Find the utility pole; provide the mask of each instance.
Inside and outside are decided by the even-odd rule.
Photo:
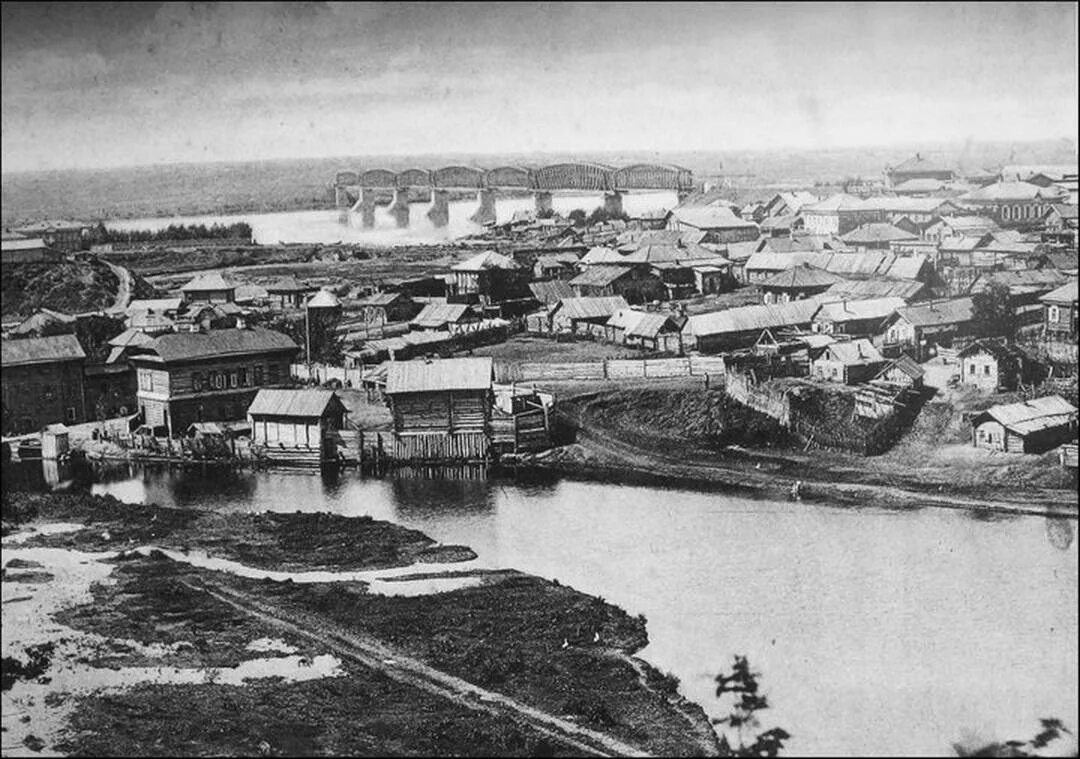
[[[307,364],[310,377],[311,357],[311,347],[310,324],[310,309],[307,303],[305,303],[305,316],[306,338],[305,342],[306,346]]]

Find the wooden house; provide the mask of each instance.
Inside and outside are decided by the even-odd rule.
[[[690,316],[682,328],[682,341],[685,348],[698,350],[704,353],[715,353],[753,346],[764,330],[783,329],[808,329],[821,304],[815,298],[781,304],[745,306]]]
[[[472,322],[479,322],[479,316],[474,313],[467,304],[459,303],[429,303],[408,323],[412,330],[431,331],[448,330],[453,326],[460,327]]]
[[[681,345],[680,323],[676,316],[669,312],[649,312],[630,309],[625,309],[617,312],[611,316],[605,325],[605,338],[612,342],[639,347],[654,351],[679,352]]]
[[[612,265],[589,265],[581,274],[568,281],[579,297],[603,297],[620,296],[632,303],[640,303],[665,298],[667,292],[662,280],[646,266]]]
[[[615,312],[630,309],[626,299],[621,296],[609,297],[579,297],[562,299],[548,314],[552,332],[588,333],[603,337],[605,324]]]
[[[238,420],[246,418],[247,409],[260,388],[279,384],[289,379],[291,362],[300,349],[287,335],[261,328],[163,334],[129,359],[136,370],[138,384],[137,399],[145,424],[151,427],[166,427],[170,434],[184,430],[193,422]]]
[[[811,361],[811,378],[850,385],[858,384],[875,378],[885,364],[885,360],[868,339],[857,339],[852,341],[834,342],[826,346],[822,352]]]
[[[15,238],[0,240],[0,262],[4,265],[11,265],[25,263],[57,263],[65,260],[64,252],[49,247],[42,239]]]
[[[395,444],[392,457],[399,460],[420,461],[481,461],[487,459],[490,441],[488,426],[492,411],[493,360],[489,357],[432,360],[396,361],[389,364],[386,382],[385,395],[392,415]]]
[[[1078,282],[1074,280],[1040,297],[1040,300],[1044,307],[1044,326],[1047,337],[1057,340],[1075,341],[1077,337],[1078,315]]]
[[[874,336],[882,334],[885,324],[898,309],[906,305],[904,299],[897,297],[860,300],[825,303],[813,318],[814,330],[827,334],[844,334],[856,336]]]
[[[70,424],[85,422],[88,418],[85,400],[83,369],[87,355],[74,335],[0,340],[0,362],[4,379],[0,384],[2,391],[3,429],[4,433],[24,433],[38,430],[48,424],[63,422]]]
[[[231,302],[235,300],[235,293],[236,287],[234,283],[227,281],[219,272],[212,272],[195,278],[180,288],[187,302]]]
[[[383,292],[370,295],[358,301],[355,305],[364,323],[370,327],[381,326],[395,322],[407,322],[419,312],[420,308],[407,294],[399,292]]]
[[[281,278],[270,284],[266,285],[265,289],[268,296],[271,300],[276,301],[278,306],[283,309],[290,308],[299,308],[303,307],[308,294],[318,289],[300,281],[290,275]]]
[[[980,340],[969,345],[958,353],[961,371],[961,384],[976,386],[984,391],[993,393],[999,390],[1014,390],[1030,373],[1029,362],[1026,355],[1017,348],[986,340]]]
[[[893,384],[918,389],[923,386],[924,371],[922,367],[907,355],[903,355],[887,362],[874,379],[883,381]]]
[[[764,304],[781,303],[809,298],[823,293],[835,284],[841,281],[841,277],[804,263],[779,272],[760,282]]]
[[[480,303],[486,305],[519,298],[528,294],[527,285],[531,272],[512,259],[491,250],[476,255],[452,267],[447,298],[456,303]]]
[[[939,301],[932,301],[900,307],[886,320],[880,346],[890,355],[905,352],[914,356],[917,361],[924,361],[931,356],[935,346],[951,347],[955,339],[969,335],[973,327],[973,305],[970,297]]]
[[[529,287],[535,299],[546,307],[552,307],[563,299],[576,297],[576,294],[567,282],[562,280],[549,280],[529,283]]]
[[[1041,453],[1074,439],[1077,433],[1077,409],[1060,396],[1049,396],[1024,402],[994,406],[972,417],[972,445],[979,448],[1012,453]]]
[[[347,409],[334,391],[321,389],[264,389],[259,390],[247,411],[251,432],[252,446],[269,460],[285,463],[303,463],[316,465],[335,460],[337,456],[338,432],[344,428]]]
[[[579,259],[578,255],[569,251],[546,253],[538,256],[533,266],[534,278],[540,280],[567,280],[573,278],[576,274],[576,269]]]

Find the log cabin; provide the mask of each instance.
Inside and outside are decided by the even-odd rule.
[[[1075,438],[1077,431],[1077,409],[1060,396],[1049,396],[1024,402],[994,406],[972,418],[972,445],[979,448],[1012,453],[1042,453]]]
[[[397,460],[420,461],[482,461],[487,459],[490,446],[489,424],[493,406],[493,361],[490,357],[390,362],[384,394],[392,414],[395,443],[392,457]]]
[[[344,427],[347,409],[334,391],[314,388],[292,389],[264,389],[259,390],[247,412],[251,430],[252,445],[271,461],[317,465],[336,460],[338,433]]]

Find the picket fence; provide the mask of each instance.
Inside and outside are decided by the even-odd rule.
[[[655,359],[610,359],[588,362],[541,363],[537,362],[501,363],[497,366],[497,373],[502,382],[589,380],[661,379],[678,377],[711,375],[722,377],[724,373],[724,360],[719,357],[693,355],[688,357]]]

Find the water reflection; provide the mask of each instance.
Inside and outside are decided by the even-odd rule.
[[[270,472],[245,474],[252,487],[183,484],[198,472],[144,472],[125,482],[101,483],[94,488],[127,499],[237,511],[326,511],[391,520],[422,531],[438,541],[472,546],[482,566],[514,568],[562,582],[647,617],[650,643],[641,655],[682,680],[681,691],[718,717],[713,678],[738,652],[762,673],[772,708],[767,719],[794,734],[788,755],[941,754],[968,728],[1002,736],[1025,735],[1041,716],[1073,716],[1077,711],[1077,549],[1075,522],[1017,516],[995,521],[948,509],[892,510],[748,499],[732,495],[539,478],[523,480],[411,479],[400,475],[374,480],[348,471],[335,478]]]

